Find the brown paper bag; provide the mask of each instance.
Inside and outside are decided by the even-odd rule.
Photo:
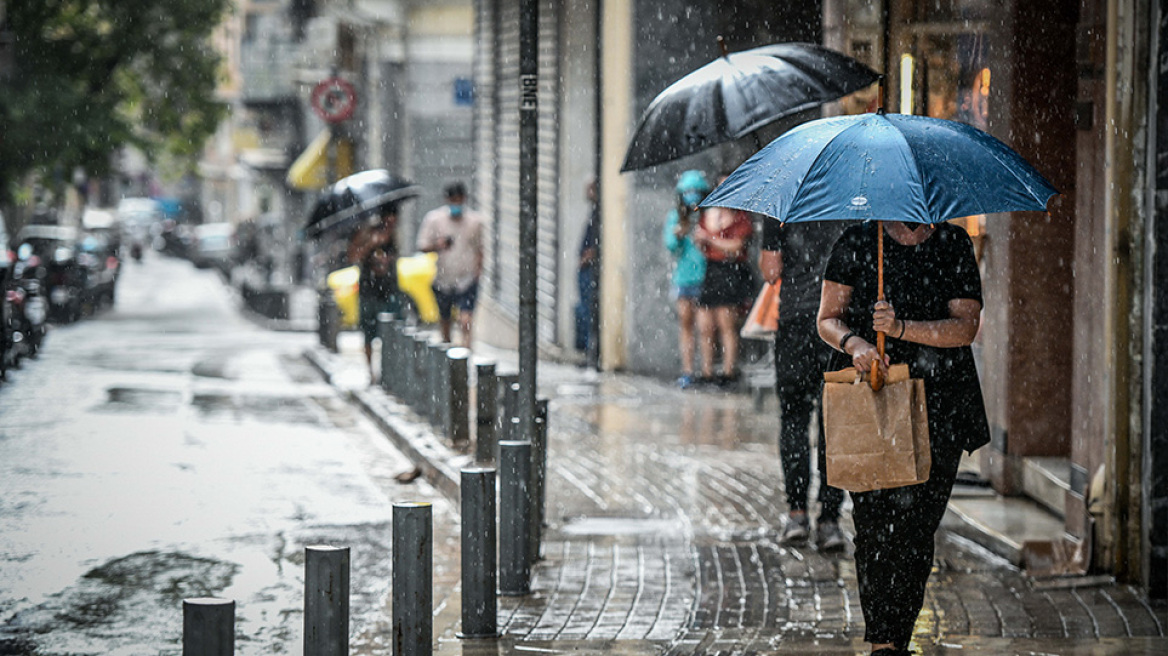
[[[931,464],[924,380],[910,378],[907,364],[891,365],[883,388],[877,392],[851,368],[825,374],[823,397],[827,482],[832,486],[855,492],[898,487],[920,483],[928,480]]]

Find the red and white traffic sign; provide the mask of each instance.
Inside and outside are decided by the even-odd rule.
[[[357,97],[355,89],[352,84],[342,78],[336,77],[330,77],[317,84],[312,91],[310,102],[315,113],[323,120],[330,123],[339,123],[351,117],[356,109]]]

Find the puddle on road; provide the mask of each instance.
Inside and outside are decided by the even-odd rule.
[[[178,409],[182,400],[182,395],[179,391],[144,388],[113,387],[107,389],[107,401],[96,409],[100,411],[109,412],[148,412],[171,413]]]
[[[314,411],[305,398],[295,397],[212,394],[196,394],[191,401],[201,420],[212,421],[220,420],[239,421],[252,420],[267,423],[290,423],[302,425],[320,425],[322,420],[318,412]]]
[[[136,553],[109,561],[89,571],[75,583],[38,606],[19,612],[0,625],[0,654],[22,655],[64,653],[90,653],[92,645],[91,638],[98,636],[104,641],[119,637],[127,644],[149,644],[157,642],[159,637],[175,633],[175,626],[181,626],[181,600],[185,598],[214,596],[230,586],[239,568],[233,564],[180,553],[150,551]]]

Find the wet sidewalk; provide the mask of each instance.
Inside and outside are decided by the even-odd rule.
[[[558,652],[563,651],[690,654],[743,653],[867,653],[852,556],[780,544],[779,537],[786,508],[777,451],[778,418],[773,402],[757,413],[748,394],[681,390],[647,377],[597,373],[562,364],[540,363],[539,394],[549,399],[548,502],[543,557],[533,570],[532,595],[499,598],[500,641],[461,642],[456,638],[458,611],[447,606],[437,615],[435,629],[440,653]],[[958,513],[952,513],[937,539],[935,567],[914,644],[924,654],[963,653],[1133,654],[1168,653],[1168,609],[1151,607],[1131,588],[1102,581],[1032,581],[1005,559],[959,534]],[[316,348],[307,354],[333,385],[345,389],[440,488],[456,496],[459,468],[473,464],[470,456],[454,450],[424,420],[368,382],[357,334],[344,334],[337,355]],[[475,356],[496,361],[500,372],[516,371],[516,354],[477,346]],[[851,536],[850,516],[846,505],[842,525]]]

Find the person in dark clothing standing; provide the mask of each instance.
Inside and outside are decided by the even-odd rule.
[[[575,309],[575,348],[584,353],[588,364],[595,366],[597,333],[595,329],[598,306],[600,236],[599,231],[599,210],[596,197],[597,185],[595,181],[590,181],[586,186],[586,196],[589,202],[589,217],[579,250],[578,275],[578,303]]]
[[[832,358],[832,369],[852,366],[865,373],[893,362],[908,363],[912,377],[924,380],[932,463],[929,480],[917,485],[852,493],[857,577],[865,624],[865,639],[880,656],[908,655],[913,628],[922,606],[934,555],[934,535],[946,511],[963,450],[971,452],[989,441],[988,424],[978,376],[970,346],[978,332],[983,301],[980,276],[971,240],[962,228],[948,223],[926,225],[886,221],[870,222],[848,228],[835,245],[825,271],[818,322],[820,338],[838,351]],[[877,301],[877,232],[885,230],[885,301]],[[886,354],[881,361],[875,345],[877,330],[886,334]]]
[[[825,477],[825,448],[820,398],[831,350],[818,337],[816,318],[819,306],[823,270],[833,245],[846,226],[844,222],[825,222],[781,224],[776,220],[764,218],[759,267],[764,279],[773,284],[781,280],[778,324],[775,341],[776,389],[780,410],[779,448],[789,512],[782,536],[783,543],[800,544],[809,538],[810,436],[812,415],[816,416],[820,512],[816,524],[816,537],[820,548],[828,552],[845,549],[848,543],[838,523],[844,491],[827,485]]]
[[[397,282],[396,268],[398,252],[396,245],[397,205],[390,205],[382,209],[380,216],[358,229],[350,238],[347,250],[347,257],[350,263],[359,264],[360,274],[358,286],[359,314],[358,322],[364,337],[364,352],[370,375],[371,385],[375,383],[372,362],[372,345],[377,336],[377,314],[384,312],[399,314],[403,308]]]

